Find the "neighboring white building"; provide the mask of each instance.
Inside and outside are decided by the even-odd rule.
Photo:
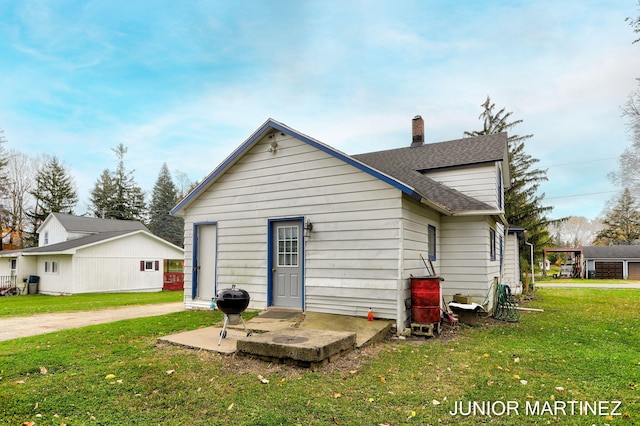
[[[426,272],[420,253],[432,261],[437,274],[446,279],[442,284],[443,295],[450,300],[454,293],[463,293],[492,310],[494,281],[502,281],[502,257],[507,224],[504,214],[504,189],[510,181],[506,133],[502,133],[433,144],[424,144],[423,120],[417,116],[413,122],[413,141],[404,148],[358,155],[348,155],[272,119],[262,125],[173,209],[172,213],[185,217],[185,304],[187,308],[208,308],[217,290],[235,285],[249,291],[253,309],[283,308],[359,316],[365,316],[371,307],[377,318],[394,319],[400,329],[410,323],[411,276],[424,276]]]
[[[122,292],[161,291],[164,283],[164,268],[167,260],[180,259],[184,257],[184,250],[150,233],[146,227],[140,222],[81,217],[58,213],[51,213],[38,230],[39,236],[39,247],[5,252],[0,252],[0,276],[11,277],[18,284],[30,276],[39,276],[39,292],[45,294],[70,294],[100,292]]]

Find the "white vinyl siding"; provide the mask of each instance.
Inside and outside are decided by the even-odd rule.
[[[494,278],[500,277],[500,271],[499,246],[496,250],[497,256],[495,261],[490,260],[490,228],[496,228],[496,244],[504,229],[493,221],[488,222],[486,218],[458,217],[442,217],[440,237],[440,262],[442,275],[446,280],[443,284],[443,294],[448,301],[455,293],[472,296],[474,302],[482,304],[488,300],[491,309],[494,294],[492,290]]]
[[[510,287],[512,294],[522,294],[522,285],[520,279],[519,249],[517,236],[514,234],[508,234],[505,241],[504,256],[504,261],[503,284],[507,284]]]
[[[480,201],[484,202],[498,210],[504,209],[500,205],[501,196],[503,199],[502,187],[498,185],[500,162],[488,164],[445,169],[432,171],[428,171],[425,175],[439,182],[457,190]]]
[[[226,288],[234,284],[248,291],[251,296],[250,308],[263,309],[267,308],[268,220],[301,216],[313,222],[313,230],[305,240],[304,275],[305,309],[311,311],[366,316],[368,309],[373,308],[378,318],[395,318],[399,277],[398,260],[400,250],[401,192],[376,178],[308,144],[277,132],[273,138],[263,137],[186,209],[185,232],[186,270],[193,250],[192,228],[194,223],[216,221],[218,227],[217,289]],[[211,301],[191,301],[191,272],[185,275],[185,296],[187,307],[202,307]],[[278,145],[276,153],[269,152],[269,145],[275,139]]]
[[[434,226],[439,234],[440,226],[440,215],[436,212],[425,207],[414,200],[403,196],[403,252],[401,266],[403,273],[402,280],[399,284],[400,288],[400,296],[398,302],[398,323],[405,327],[409,327],[411,311],[404,302],[411,301],[411,276],[419,277],[429,275],[425,265],[420,257],[421,253],[427,262],[428,242],[428,225]],[[436,275],[440,275],[440,264],[438,260],[433,262]],[[440,240],[436,238],[436,252],[440,254]]]

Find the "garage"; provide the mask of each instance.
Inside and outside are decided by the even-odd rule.
[[[623,262],[611,262],[595,261],[595,279],[623,279]]]
[[[628,279],[633,280],[640,280],[640,262],[629,262],[628,265]]]

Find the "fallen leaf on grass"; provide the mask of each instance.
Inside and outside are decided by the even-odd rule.
[[[46,367],[40,367],[40,373],[44,375],[45,374],[47,374],[48,370],[47,371]]]
[[[558,392],[563,392],[565,391],[564,387],[560,386],[556,386],[558,387],[555,387],[555,390]]]
[[[337,392],[334,391],[333,393],[333,397],[336,398],[336,399],[341,397],[341,394]]]
[[[386,382],[386,380],[384,376],[380,376],[380,381],[384,383]]]
[[[520,358],[518,357],[514,358],[514,363],[518,363],[520,362]]]
[[[235,404],[236,403],[232,403],[228,406],[227,410],[230,411],[232,410]]]
[[[518,374],[514,374],[513,377],[513,378],[518,379],[520,379],[520,376]]]
[[[171,369],[173,370],[168,370],[165,372],[167,375],[171,375],[175,373],[175,370]]]
[[[487,385],[490,386],[494,384],[494,382],[492,381],[487,381]]]
[[[636,389],[636,385],[634,384],[630,384],[629,386],[631,390],[635,390]]]
[[[259,379],[261,383],[266,384],[270,383],[269,382],[269,380],[265,378],[261,375],[258,375],[258,379]]]
[[[520,380],[520,383],[523,385],[527,385],[528,383],[528,381],[526,380]]]
[[[432,405],[436,406],[439,405],[440,405],[440,401],[433,399],[432,401]]]
[[[20,380],[15,382],[17,384],[24,384],[26,383],[25,380]]]
[[[106,381],[107,380],[110,380],[115,379],[116,376],[113,374],[109,374],[105,376]]]
[[[35,424],[35,422],[31,421],[29,422],[24,422],[23,421],[22,426],[34,426]]]

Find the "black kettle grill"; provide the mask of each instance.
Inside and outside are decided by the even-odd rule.
[[[247,336],[251,335],[241,314],[245,311],[249,304],[250,300],[249,293],[245,290],[236,288],[233,284],[231,288],[223,289],[218,292],[215,299],[215,303],[218,309],[225,314],[224,323],[220,335],[218,346],[220,345],[222,340],[226,337],[227,333],[226,329],[228,324],[237,324],[241,321],[244,327]]]

